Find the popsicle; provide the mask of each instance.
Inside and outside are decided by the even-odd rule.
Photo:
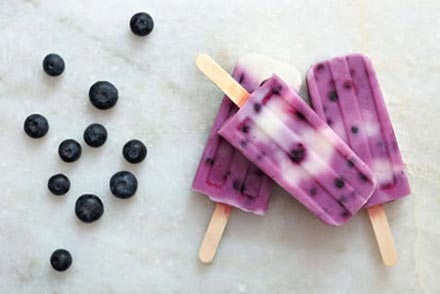
[[[316,112],[321,118],[326,120],[329,125],[358,155],[374,172],[377,182],[377,188],[366,205],[374,227],[384,261],[390,265],[396,262],[397,257],[387,219],[382,204],[395,200],[410,194],[410,189],[403,162],[390,119],[373,66],[369,58],[361,54],[353,54],[335,58],[315,64],[308,72],[307,79],[311,102]]]
[[[273,182],[239,152],[238,152],[216,133],[227,119],[237,112],[238,108],[230,99],[224,97],[211,130],[192,184],[192,189],[207,196],[213,201],[227,204],[249,212],[261,215],[265,213],[268,207],[270,193]],[[259,54],[252,53],[245,55],[239,59],[233,72],[233,76],[250,94],[259,86],[261,82],[268,78],[274,73],[281,75],[297,90],[301,82],[300,74],[293,66]]]
[[[260,215],[265,213],[268,207],[270,193],[273,183],[271,179],[266,176],[254,165],[217,134],[218,130],[227,119],[239,109],[228,98],[224,97],[211,130],[196,173],[193,182],[192,189],[205,195],[217,203],[199,253],[200,260],[205,263],[212,261],[226,225],[230,214],[230,206]],[[300,73],[292,65],[259,54],[251,53],[243,56],[239,59],[233,72],[233,76],[248,92],[252,92],[259,86],[261,82],[270,77],[274,73],[280,74],[293,88],[298,89],[301,83]]]
[[[227,94],[241,109],[224,123],[218,133],[266,174],[297,199],[323,222],[332,225],[341,225],[347,221],[367,202],[375,188],[375,181],[371,170],[313,111],[285,82],[275,75],[263,83],[254,93],[250,94],[230,77],[226,72],[207,55],[200,55],[195,62],[200,70]]]

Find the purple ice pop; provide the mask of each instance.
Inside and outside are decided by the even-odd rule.
[[[238,108],[228,98],[224,97],[210,133],[193,182],[192,189],[206,195],[213,201],[224,203],[257,214],[264,214],[268,208],[269,198],[273,182],[239,152],[217,134],[217,132],[227,119],[237,112]],[[274,73],[281,75],[295,89],[299,88],[301,81],[299,73],[293,66],[259,54],[247,54],[240,58],[233,72],[233,77],[249,92],[253,92],[260,84]]]
[[[373,195],[367,203],[366,207],[382,204],[410,194],[410,189],[401,155],[386,107],[373,66],[369,58],[361,54],[353,54],[321,62],[315,65],[308,71],[307,80],[311,101],[314,109],[321,118],[326,120],[329,125],[356,153],[373,171],[377,182],[377,187]]]
[[[348,221],[367,201],[371,196],[376,186],[372,172],[368,167],[288,85],[277,76],[273,76],[251,95],[241,109],[227,121],[219,131],[220,135],[241,152],[268,176],[276,182],[299,201],[322,221],[330,225],[340,225]]]

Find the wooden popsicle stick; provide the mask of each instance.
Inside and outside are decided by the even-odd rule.
[[[382,258],[383,262],[386,266],[394,266],[397,262],[397,253],[391,231],[386,214],[384,210],[384,206],[382,204],[367,208],[370,220],[371,221],[376,238]]]
[[[240,108],[246,101],[250,95],[245,89],[228,74],[225,70],[206,54],[199,54],[196,59],[196,64],[200,71],[201,71],[215,84]],[[231,211],[231,206],[221,203],[216,203],[215,209],[213,213],[199,251],[199,258],[202,263],[210,263],[214,258],[230,215]]]
[[[195,62],[200,71],[201,71],[215,84],[239,107],[240,107],[245,103],[248,98],[250,94],[236,81],[218,64],[210,57],[205,54],[199,54],[197,57]]]
[[[218,247],[220,243],[221,239],[229,218],[231,211],[231,206],[221,203],[216,203],[216,205],[212,216],[203,240],[199,252],[199,260],[204,264],[211,263],[215,256]]]

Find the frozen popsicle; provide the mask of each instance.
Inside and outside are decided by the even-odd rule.
[[[375,175],[377,182],[376,190],[366,205],[385,264],[392,265],[398,260],[387,218],[382,204],[391,201],[395,200],[410,194],[410,188],[405,172],[404,165],[382,94],[378,82],[375,71],[369,58],[360,54],[352,54],[321,62],[313,66],[308,72],[307,79],[311,102],[316,112],[321,118],[326,120],[329,125],[372,169]]]
[[[369,199],[375,187],[375,182],[371,171],[366,165],[313,111],[285,82],[275,75],[266,81],[251,95],[237,83],[217,64],[208,55],[199,55],[196,62],[200,70],[227,94],[241,109],[235,114],[220,128],[219,133],[224,138],[271,178],[297,199],[321,220],[329,225],[340,225],[349,220]]]
[[[227,204],[255,214],[264,214],[268,207],[270,193],[273,182],[239,152],[217,134],[218,130],[228,118],[237,112],[238,108],[230,99],[224,97],[211,130],[193,182],[192,189],[207,196],[213,201]],[[300,74],[293,66],[259,54],[252,53],[245,55],[239,59],[233,72],[233,76],[250,94],[259,86],[261,82],[268,78],[274,73],[280,74],[295,89],[299,88],[301,81]]]
[[[217,134],[218,130],[225,121],[239,109],[228,98],[224,97],[210,133],[192,185],[192,189],[206,195],[212,200],[217,202],[216,206],[199,252],[199,257],[202,262],[207,263],[211,262],[214,257],[230,214],[231,206],[257,214],[264,214],[267,209],[272,185],[272,180],[266,176],[240,153]],[[258,54],[252,53],[245,55],[239,59],[233,72],[233,76],[248,92],[252,92],[266,79],[274,73],[280,74],[293,88],[298,89],[301,83],[300,73],[292,65]]]

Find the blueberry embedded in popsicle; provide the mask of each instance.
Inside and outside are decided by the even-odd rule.
[[[359,177],[362,181],[367,182],[368,181],[368,177],[362,173],[359,173]]]
[[[255,103],[253,106],[253,108],[256,113],[259,113],[261,110],[261,104],[259,103]]]
[[[334,180],[334,184],[337,188],[341,189],[345,186],[345,182],[343,178],[337,178]]]
[[[238,191],[240,191],[241,187],[242,184],[241,184],[240,180],[234,180],[233,183],[233,188]]]
[[[277,95],[279,95],[282,90],[283,89],[281,85],[276,85],[278,86],[274,86],[272,89],[272,94]]]
[[[319,63],[316,67],[317,71],[320,71],[324,69],[324,64],[323,63]]]
[[[357,134],[359,132],[359,128],[357,126],[353,126],[351,127],[351,131],[353,134]]]
[[[305,117],[303,113],[297,110],[296,112],[295,110],[295,115],[298,120],[303,121],[305,120]]]
[[[338,99],[338,95],[336,91],[330,91],[328,94],[328,96],[329,100],[334,102],[335,101]]]
[[[348,80],[346,80],[345,82],[344,80],[343,87],[346,89],[351,89],[352,87],[352,82]]]
[[[314,188],[310,189],[310,195],[312,196],[316,196],[318,192],[318,191],[317,187],[312,187]]]
[[[214,162],[214,159],[209,157],[208,157],[205,162],[208,164],[206,165],[213,166]]]
[[[296,147],[290,151],[289,156],[290,159],[294,162],[298,164],[299,164],[305,159],[306,155],[306,150],[303,145],[304,144],[298,143]]]
[[[241,131],[246,134],[249,132],[249,126],[245,124],[241,127]]]
[[[352,159],[348,159],[347,161],[347,165],[350,167],[354,167],[354,160]]]
[[[334,122],[330,119],[327,119],[326,122],[330,127],[333,123]]]
[[[243,74],[241,74],[238,80],[239,83],[242,84],[244,82],[245,78],[244,72]]]

